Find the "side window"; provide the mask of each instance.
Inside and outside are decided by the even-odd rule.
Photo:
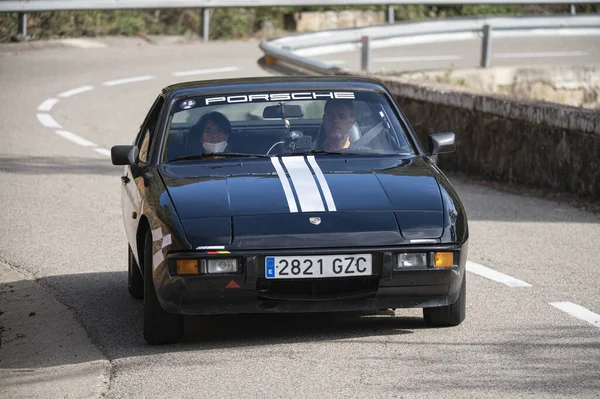
[[[139,160],[143,162],[147,162],[151,143],[154,132],[159,119],[161,109],[165,99],[160,95],[153,105],[143,124],[142,128],[138,137],[137,145],[139,149]]]

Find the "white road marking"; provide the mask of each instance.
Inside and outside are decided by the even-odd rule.
[[[582,51],[565,51],[563,52],[536,52],[514,53],[497,53],[493,54],[494,59],[495,58],[509,59],[514,58],[541,58],[564,57],[570,57],[587,56],[588,54]]]
[[[600,328],[600,315],[594,313],[583,307],[578,305],[571,302],[552,302],[551,305],[569,314],[574,317],[584,321],[590,324],[595,327]]]
[[[303,157],[283,157],[282,161],[288,172],[297,195],[300,206],[302,212],[312,212],[325,211],[325,208],[313,174],[306,163]]]
[[[286,199],[291,213],[295,213],[299,211],[298,210],[296,202],[290,185],[286,174],[281,166],[279,158],[275,157],[270,157],[271,161],[276,171],[283,188]]]
[[[38,110],[39,111],[45,112],[49,112],[53,107],[59,100],[54,98],[49,98],[44,101],[39,105]]]
[[[60,97],[64,97],[62,98],[70,97],[74,95],[93,90],[95,88],[92,86],[86,85],[88,86],[83,86],[70,90],[66,91],[57,95]]]
[[[220,68],[204,69],[184,71],[174,72],[172,76],[179,76],[177,77],[186,76],[199,75],[212,74],[237,71],[240,69],[237,67],[224,67]]]
[[[216,250],[224,250],[225,247],[223,246],[199,246],[195,249],[198,250],[207,250],[211,249]]]
[[[102,148],[95,148],[94,151],[102,155],[110,157],[111,155],[111,154],[110,150]]]
[[[102,85],[107,86],[113,86],[125,84],[138,82],[151,80],[155,78],[155,77],[150,75],[146,75],[144,76],[140,76],[109,81],[103,82]]]
[[[37,118],[40,123],[46,127],[58,129],[62,128],[62,127],[50,114],[46,113],[37,113]]]
[[[97,145],[96,144],[77,135],[73,133],[63,130],[56,130],[55,133],[60,136],[74,143],[82,146],[91,147],[97,147]]]
[[[61,43],[66,44],[71,46],[85,49],[98,48],[103,48],[107,47],[107,45],[99,42],[82,39],[63,39],[65,40],[60,40]]]
[[[513,30],[499,30],[493,32],[493,38],[512,38],[519,37],[517,38],[528,37],[545,37],[552,36],[556,37],[567,36],[571,37],[576,36],[584,37],[591,36],[596,36],[600,35],[600,29],[594,28],[565,28],[561,29],[535,29],[521,30],[517,29]]]
[[[313,156],[308,156],[307,158],[308,162],[314,171],[322,191],[329,211],[337,211],[336,206],[329,187],[320,167]]]
[[[395,57],[387,57],[375,58],[373,62],[379,62],[383,63],[388,62],[410,62],[433,61],[440,61],[459,60],[463,57],[456,55],[435,55],[433,56],[417,56]]]
[[[353,52],[358,50],[360,45],[355,43],[342,43],[344,44],[332,45],[328,45],[312,47],[300,49],[293,51],[297,55],[309,57],[321,55],[336,54],[336,53]]]
[[[502,283],[511,287],[531,287],[531,285],[523,281],[502,273],[494,270],[485,266],[473,262],[467,261],[466,266],[467,271],[478,275],[488,279]]]

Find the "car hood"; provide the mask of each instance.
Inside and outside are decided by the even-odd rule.
[[[245,237],[304,237],[291,241],[306,240],[309,217],[319,217],[324,221],[319,234],[331,234],[314,239],[322,242],[332,235],[366,233],[374,245],[391,245],[401,239],[399,225],[404,238],[425,238],[442,236],[442,201],[440,191],[432,170],[420,156],[406,159],[386,157],[343,157],[337,156],[307,157],[295,156],[266,159],[223,160],[209,163],[195,162],[179,162],[161,165],[159,170],[185,229],[192,241],[209,245],[220,244],[231,245],[234,237],[243,241]],[[381,235],[385,230],[394,236],[386,238]]]
[[[272,161],[268,159],[252,159],[241,162],[224,161],[210,164],[181,162],[161,165],[159,170],[181,220],[206,217],[228,217],[306,212],[353,211],[442,211],[442,202],[437,182],[430,167],[419,157],[409,159],[324,157],[313,159],[325,182],[320,181],[319,174],[305,157],[297,156],[295,165],[283,170],[281,162],[277,168],[287,176],[282,180]],[[288,171],[293,168],[297,170],[291,177]],[[286,181],[291,192],[286,193]]]

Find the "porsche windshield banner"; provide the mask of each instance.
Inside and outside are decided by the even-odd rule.
[[[209,97],[204,98],[198,101],[200,106],[243,103],[264,102],[289,101],[316,100],[327,100],[331,99],[350,100],[356,99],[354,92],[334,92],[297,92],[277,93],[237,94]],[[193,108],[197,104],[197,100],[183,100],[179,106],[183,109]]]

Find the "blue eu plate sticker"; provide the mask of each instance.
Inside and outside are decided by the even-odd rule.
[[[266,278],[275,278],[275,261],[274,257],[267,257],[266,260]]]

